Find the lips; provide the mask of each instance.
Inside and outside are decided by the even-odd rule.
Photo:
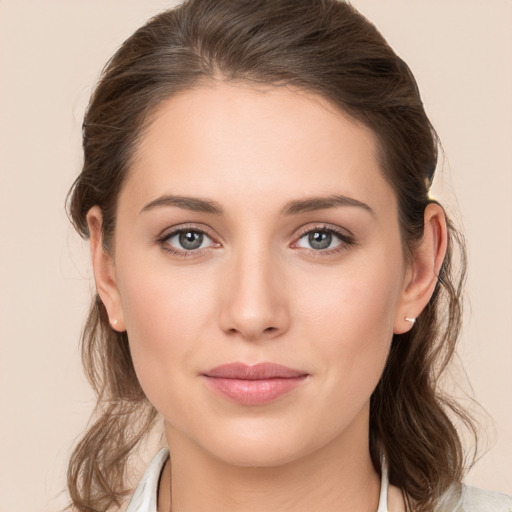
[[[250,366],[243,363],[231,363],[216,367],[202,374],[210,389],[223,396],[242,405],[262,405],[273,401],[287,394],[302,384],[309,375],[305,372],[274,363],[262,363]]]

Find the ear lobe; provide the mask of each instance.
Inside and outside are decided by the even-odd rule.
[[[436,203],[430,203],[426,208],[424,214],[424,234],[418,245],[413,250],[412,259],[409,265],[404,282],[404,286],[395,319],[394,334],[401,334],[411,329],[414,323],[410,319],[415,319],[427,305],[433,293],[438,280],[438,275],[445,257],[447,249],[447,226],[445,214],[441,206]]]
[[[107,311],[112,328],[120,332],[125,331],[125,323],[121,300],[117,286],[116,280],[114,263],[112,255],[104,248],[102,236],[102,214],[99,206],[93,206],[87,214],[87,220],[90,236],[90,247],[92,263],[96,286],[99,295]]]

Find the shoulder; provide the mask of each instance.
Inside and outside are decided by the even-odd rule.
[[[512,497],[506,494],[485,490],[475,487],[465,485],[462,488],[461,503],[462,507],[460,508],[461,512],[512,512]]]
[[[435,508],[435,512],[512,512],[512,497],[502,493],[490,491],[458,483],[452,484],[438,501]]]

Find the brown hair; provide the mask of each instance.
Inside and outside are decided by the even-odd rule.
[[[115,224],[117,199],[138,142],[159,103],[177,93],[212,80],[242,80],[257,83],[292,86],[320,95],[373,130],[378,138],[382,172],[397,194],[403,244],[407,254],[423,236],[423,217],[437,161],[439,142],[423,108],[416,82],[408,66],[396,55],[375,27],[349,4],[338,0],[189,0],[178,7],[158,15],[134,33],[108,62],[88,107],[83,126],[84,166],[70,192],[69,214],[80,235],[89,237],[85,214],[97,204],[103,212],[103,241],[109,251]],[[409,333],[394,336],[385,371],[371,398],[370,427],[370,449],[375,468],[380,472],[380,456],[386,454],[391,483],[402,488],[419,512],[433,511],[441,496],[463,479],[464,454],[451,414],[475,431],[470,420],[461,408],[440,393],[439,379],[452,357],[461,322],[460,295],[465,266],[464,245],[449,221],[449,248],[432,298]],[[68,486],[73,505],[80,511],[99,511],[118,504],[127,492],[125,488],[128,458],[153,425],[156,413],[143,394],[133,368],[126,334],[111,330],[105,309],[98,296],[92,305],[82,338],[83,365],[98,397],[95,420],[76,447],[68,469]],[[458,244],[461,249],[458,278],[452,270],[452,249]]]

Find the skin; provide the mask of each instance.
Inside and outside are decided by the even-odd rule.
[[[96,206],[88,213],[93,263],[98,290],[116,330],[127,330],[135,369],[145,393],[164,419],[167,440],[172,456],[172,474],[167,464],[160,485],[158,512],[169,511],[172,488],[172,511],[368,511],[377,510],[380,480],[372,465],[368,448],[369,399],[383,372],[393,333],[403,333],[412,327],[405,317],[417,317],[430,299],[446,249],[446,226],[442,208],[432,204],[425,210],[425,235],[409,261],[404,258],[399,229],[396,197],[378,165],[375,134],[315,95],[287,88],[255,88],[247,84],[218,82],[185,92],[162,103],[143,137],[119,200],[113,252],[106,253],[101,245],[101,212]],[[270,403],[251,407],[230,401],[208,388],[200,374],[218,365],[238,361],[253,364],[269,360],[309,374],[300,387]],[[338,194],[364,204],[311,205],[307,211],[284,212],[292,202]],[[206,232],[201,249],[185,251],[172,233],[178,228]],[[215,204],[223,213],[189,210],[190,205],[161,199],[167,195],[199,198]],[[312,246],[307,233],[336,231],[327,250]],[[401,493],[392,487],[388,503],[391,511],[403,510]]]

